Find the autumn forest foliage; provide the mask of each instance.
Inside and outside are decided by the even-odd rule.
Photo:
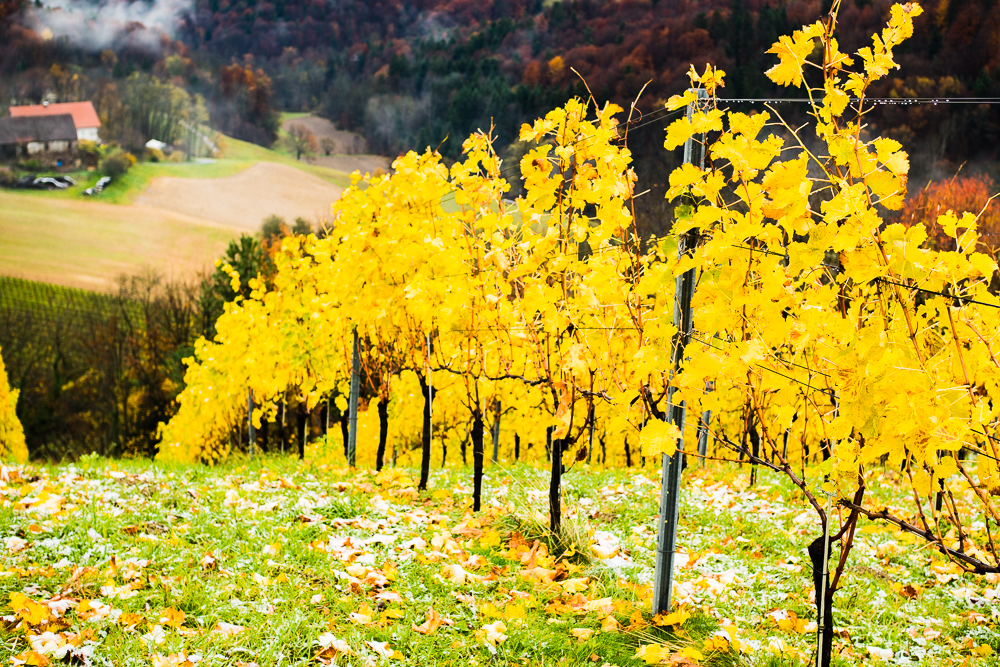
[[[61,99],[94,99],[108,114],[123,103],[128,77],[155,77],[205,101],[205,116],[222,132],[266,145],[277,138],[277,109],[318,111],[346,129],[361,131],[373,151],[391,155],[432,146],[451,160],[460,156],[462,137],[493,125],[500,156],[516,161],[528,149],[517,140],[519,126],[589,88],[599,102],[611,101],[627,109],[638,97],[637,110],[648,113],[685,87],[688,64],[712,63],[728,72],[727,98],[768,97],[781,93],[762,73],[767,69],[766,49],[781,35],[826,13],[831,3],[817,0],[591,1],[542,3],[537,0],[324,2],[319,0],[256,1],[198,0],[180,14],[173,38],[158,33],[153,47],[124,33],[108,44],[104,53],[83,49],[64,39],[42,40],[29,19],[39,10],[18,0],[6,0],[0,13],[0,99],[37,103],[46,91],[56,89]],[[915,24],[913,38],[898,56],[902,68],[873,87],[873,97],[987,97],[1000,94],[1000,8],[994,3],[932,0]],[[991,172],[1000,133],[998,105],[876,106],[866,118],[869,130],[913,145],[915,180],[949,178],[967,161],[966,173]],[[651,193],[635,202],[644,234],[667,231],[673,213],[661,200],[676,160],[655,153],[655,141],[636,141],[632,147],[640,175],[640,190]],[[890,3],[885,0],[850,0],[841,4],[841,43],[849,52],[861,47],[885,20]],[[106,133],[134,144],[130,128],[111,122]],[[785,107],[789,119],[804,120],[805,108]],[[662,123],[639,131],[652,134]]]

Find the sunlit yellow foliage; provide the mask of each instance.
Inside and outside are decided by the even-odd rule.
[[[860,68],[838,51],[830,23],[807,26],[773,47],[781,62],[767,73],[778,85],[806,87],[813,105],[821,151],[772,113],[720,115],[721,129],[707,141],[711,169],[685,168],[672,176],[669,197],[678,199],[679,231],[697,234],[697,247],[684,265],[701,271],[694,302],[696,338],[676,382],[689,407],[737,416],[713,425],[712,431],[736,450],[746,447],[748,430],[760,437],[760,456],[797,477],[819,511],[827,504],[817,492],[821,483],[846,510],[863,497],[883,461],[907,475],[914,489],[915,512],[927,520],[927,538],[951,550],[950,555],[968,567],[976,557],[993,564],[997,556],[940,536],[963,521],[947,498],[936,509],[935,494],[973,490],[988,516],[998,517],[992,496],[1000,492],[995,436],[1000,408],[1000,366],[997,362],[998,299],[988,288],[998,266],[976,250],[976,216],[946,213],[939,224],[957,239],[955,252],[938,252],[927,247],[925,228],[884,224],[884,212],[901,206],[910,161],[898,142],[864,135],[860,111],[868,86],[895,68],[894,49],[912,33],[912,19],[922,11],[913,3],[894,7],[888,27],[860,52]],[[695,134],[688,124],[678,121],[668,134],[671,145]],[[978,452],[977,463],[961,458],[962,452]],[[720,389],[706,393],[706,382]]]
[[[353,330],[361,337],[361,356],[375,399],[361,409],[359,464],[370,465],[377,436],[377,405],[389,405],[391,450],[398,462],[417,464],[423,386],[429,371],[435,376],[434,460],[463,446],[474,423],[490,427],[499,401],[504,459],[509,461],[515,433],[521,458],[540,459],[553,441],[588,443],[590,410],[596,415],[594,448],[606,465],[630,464],[633,451],[657,460],[680,444],[692,454],[701,414],[707,416],[713,456],[742,452],[791,475],[815,509],[826,516],[819,486],[839,500],[840,510],[880,511],[863,503],[875,469],[885,461],[908,476],[929,538],[967,566],[971,557],[939,534],[962,521],[951,502],[934,509],[936,493],[970,491],[990,517],[999,517],[992,498],[1000,492],[996,427],[1000,416],[999,299],[988,289],[998,267],[990,257],[976,252],[976,216],[947,212],[939,226],[956,239],[956,251],[930,250],[923,226],[885,225],[883,214],[902,205],[910,162],[900,143],[863,132],[867,88],[895,68],[894,51],[911,33],[918,4],[894,6],[887,28],[853,58],[838,51],[835,4],[830,20],[806,26],[771,47],[779,62],[767,75],[779,85],[803,88],[811,101],[815,136],[786,125],[776,110],[747,115],[719,109],[714,93],[725,83],[723,71],[691,72],[692,85],[709,93],[704,102],[691,92],[668,101],[668,108],[697,107],[667,128],[666,149],[704,141],[708,159],[674,171],[667,197],[677,202],[675,234],[684,236],[688,251],[678,259],[676,239],[639,240],[631,207],[635,178],[617,107],[573,100],[520,130],[529,149],[517,166],[525,193],[514,201],[490,134],[479,132],[464,142],[465,158],[448,169],[435,152],[411,153],[396,160],[390,177],[353,176],[353,185],[334,206],[336,221],[328,236],[285,239],[272,284],[254,279],[250,298],[227,304],[215,341],[198,343],[177,414],[163,429],[163,457],[212,460],[225,455],[230,432],[246,415],[246,391],[252,390],[260,406],[253,419],[274,414],[278,400],[291,390],[311,407],[346,388]],[[693,336],[675,373],[674,277],[697,270]],[[683,429],[663,424],[671,387],[689,408]],[[333,457],[342,449],[332,434],[321,447]]]
[[[10,387],[5,367],[0,354],[0,459],[21,462],[27,461],[28,456],[23,429],[15,411],[19,392]]]

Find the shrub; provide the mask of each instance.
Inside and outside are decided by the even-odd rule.
[[[163,162],[166,158],[162,150],[155,148],[147,148],[146,151],[149,160],[153,162]]]
[[[0,167],[0,186],[8,187],[13,185],[17,180],[12,170],[8,167]]]
[[[21,462],[25,462],[28,457],[23,428],[16,414],[16,408],[19,391],[10,387],[2,358],[0,356],[0,459]]]
[[[287,235],[289,230],[284,219],[276,214],[273,214],[264,219],[262,224],[261,233],[264,240],[268,242]]]
[[[78,142],[78,151],[83,163],[92,166],[96,166],[101,157],[101,148],[96,142],[88,140],[83,140]]]
[[[168,159],[170,163],[180,163],[184,161],[186,157],[185,152],[177,150],[171,153]]]
[[[118,177],[127,173],[131,167],[135,165],[136,159],[132,154],[118,150],[111,153],[100,162],[100,169],[103,174],[113,177]]]

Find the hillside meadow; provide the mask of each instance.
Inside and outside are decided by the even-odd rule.
[[[4,274],[38,281],[102,291],[110,288],[119,275],[139,272],[145,267],[153,267],[176,279],[188,279],[197,275],[212,263],[236,234],[235,230],[197,218],[161,209],[76,200],[65,197],[52,198],[0,191],[0,207],[3,211],[0,228],[4,241],[0,249],[0,262]]]
[[[170,278],[189,280],[206,271],[239,231],[256,231],[264,218],[273,213],[290,220],[301,215],[316,227],[329,216],[329,207],[349,183],[349,173],[295,159],[277,146],[276,151],[228,137],[223,140],[223,157],[181,163],[141,162],[95,197],[84,197],[83,190],[95,184],[100,174],[84,171],[71,174],[78,183],[62,191],[0,190],[0,231],[5,239],[0,249],[0,264],[5,275],[75,287],[102,290],[110,288],[118,277],[153,269]],[[339,156],[337,164],[347,169],[370,167],[370,156]]]

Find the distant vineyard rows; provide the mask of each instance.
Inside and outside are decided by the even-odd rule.
[[[120,299],[112,295],[11,277],[0,277],[0,312],[6,317],[31,313],[35,317],[50,321],[83,316],[104,318],[113,314],[122,303]],[[141,317],[141,311],[132,305],[128,310],[130,314]]]

